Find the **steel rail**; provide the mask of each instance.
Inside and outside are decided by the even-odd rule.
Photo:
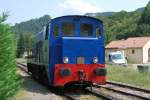
[[[93,90],[85,89],[84,90],[92,94],[105,100],[114,100],[113,97],[100,93],[97,92]]]
[[[143,92],[150,93],[150,90],[139,87],[127,84],[118,82],[111,81],[107,81],[107,84],[116,85],[122,87],[130,88],[131,89]]]
[[[142,99],[146,100],[150,100],[150,98],[140,95],[139,95],[132,93],[125,92],[120,90],[106,87],[101,87],[112,91],[119,93],[132,96]]]
[[[30,75],[32,74],[28,72],[24,67],[25,67],[27,66],[21,63],[18,63],[17,61],[17,67],[21,69],[23,71],[29,75]],[[65,97],[70,100],[76,100],[73,96],[63,93],[64,94],[60,94],[58,95],[63,95]],[[53,90],[53,93],[54,91],[57,95],[58,93]]]
[[[68,94],[65,93],[62,95],[71,100],[76,100],[76,98]]]
[[[102,88],[122,94],[129,96],[137,97],[137,98],[144,99],[144,100],[150,100],[150,98],[149,97],[145,97],[146,96],[138,95],[139,94],[129,93],[118,89],[111,88],[106,86],[103,86],[103,85],[94,85],[94,87],[96,87],[96,88]],[[121,88],[127,88],[129,86],[121,87]],[[135,91],[135,88],[132,90]],[[139,92],[143,92],[143,91],[139,91]],[[132,89],[132,88],[129,88],[129,89]],[[116,86],[118,85],[115,84]],[[137,91],[140,89],[136,90]],[[123,86],[124,86],[124,85]],[[147,93],[147,92],[146,93]]]

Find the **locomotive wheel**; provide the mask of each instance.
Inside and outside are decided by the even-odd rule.
[[[32,73],[31,77],[36,80],[38,79],[37,76]]]
[[[48,78],[46,73],[45,72],[43,79],[44,84],[48,86]]]

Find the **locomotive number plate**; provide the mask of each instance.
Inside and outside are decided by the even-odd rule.
[[[84,57],[77,57],[77,64],[84,64]]]

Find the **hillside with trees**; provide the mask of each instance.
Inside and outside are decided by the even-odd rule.
[[[95,16],[100,19],[104,22],[105,36],[105,42],[106,44],[113,40],[120,39],[127,39],[125,38],[136,36],[136,32],[135,32],[137,25],[137,24],[141,16],[142,12],[138,10],[131,12],[121,11],[112,15],[113,16]]]
[[[94,16],[100,19],[104,22],[105,36],[105,44],[106,44],[113,40],[127,39],[129,37],[147,36],[150,36],[150,1],[145,8],[140,8],[135,11],[131,12],[121,11],[116,13],[109,16]]]
[[[45,15],[39,18],[32,19],[28,21],[15,24],[12,28],[13,29],[15,34],[17,35],[27,33],[33,33],[34,34],[42,30],[42,27],[48,23],[51,19],[51,17],[49,15]]]
[[[125,39],[129,37],[135,36],[136,35],[135,31],[137,26],[137,23],[141,16],[141,12],[136,11],[132,12],[120,11],[122,12],[119,12],[113,15],[108,17],[98,16],[96,16],[104,22],[105,36],[105,42],[106,44],[113,40],[120,39]]]
[[[51,19],[52,18],[48,15],[45,15],[39,18],[33,19],[32,19],[28,21],[19,23],[20,24],[15,24],[12,28],[15,35],[16,35],[17,45],[17,52],[16,56],[18,57],[21,57],[26,50],[28,52],[32,45],[32,41],[34,34],[35,34],[42,30],[43,26],[45,26]]]

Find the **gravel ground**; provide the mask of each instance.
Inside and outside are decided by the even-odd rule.
[[[64,100],[64,98],[53,93],[52,93],[47,89],[45,89],[47,88],[43,86],[34,80],[27,74],[19,69],[18,69],[17,73],[20,75],[23,80],[23,90],[19,91],[23,93],[19,94],[19,93],[13,98],[11,99],[13,100]]]

